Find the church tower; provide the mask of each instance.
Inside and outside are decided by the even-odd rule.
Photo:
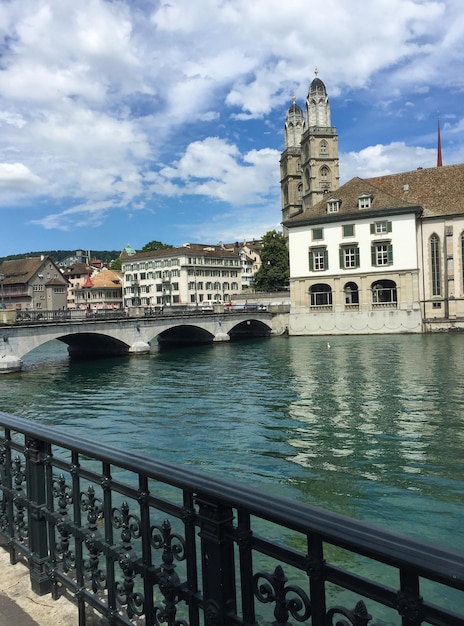
[[[302,110],[294,101],[287,112],[284,133],[284,151],[281,156],[280,165],[281,172],[282,216],[283,221],[315,205],[323,196],[339,187],[338,135],[335,127],[331,126],[330,105],[325,85],[317,76],[317,69],[315,69],[316,76],[310,84],[306,101],[306,115],[304,119]]]
[[[287,219],[295,215],[301,211],[302,193],[301,170],[301,140],[304,128],[304,118],[302,110],[293,97],[293,103],[287,111],[284,132],[284,151],[281,156],[280,163],[281,182],[282,208],[283,220]]]

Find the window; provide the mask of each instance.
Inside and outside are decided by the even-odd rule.
[[[330,171],[328,167],[327,166],[323,166],[320,170],[320,181],[321,187],[326,188],[330,187]]]
[[[328,146],[327,141],[323,140],[320,143],[320,155],[327,155],[328,153]]]
[[[323,228],[313,228],[312,231],[312,240],[314,241],[323,239]]]
[[[328,253],[326,248],[314,248],[309,250],[309,269],[312,271],[322,271],[328,269]]]
[[[370,208],[371,206],[372,201],[372,197],[370,194],[364,193],[365,194],[361,194],[358,198],[358,207],[359,209],[363,209]]]
[[[440,250],[439,252],[440,244],[439,237],[435,234],[433,234],[430,239],[431,270],[432,288],[432,295],[434,296],[441,295],[441,278],[440,255]]]
[[[393,257],[392,244],[389,242],[382,242],[378,243],[374,243],[371,248],[371,258],[373,266],[384,266],[393,264]]]
[[[315,284],[310,289],[310,301],[311,307],[327,307],[332,306],[332,294],[331,287],[326,284]]]
[[[383,234],[388,233],[392,231],[392,221],[388,221],[384,220],[386,221],[381,221],[375,222],[370,224],[370,230],[371,234]]]
[[[389,280],[382,280],[374,282],[371,287],[372,291],[373,304],[380,305],[397,305],[397,293],[396,282]]]
[[[357,245],[351,246],[341,246],[339,251],[340,259],[340,268],[343,269],[357,268],[360,264],[359,255],[359,249]]]
[[[355,228],[354,224],[349,224],[347,225],[343,225],[342,228],[343,237],[345,237],[354,236],[355,232]]]
[[[345,284],[344,289],[345,301],[345,305],[351,306],[355,305],[355,306],[359,305],[359,293],[357,284],[353,282],[349,282]]]
[[[327,212],[330,213],[334,213],[339,211],[340,202],[339,199],[336,199],[332,198],[327,201]]]

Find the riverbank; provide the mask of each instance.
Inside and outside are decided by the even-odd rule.
[[[57,600],[53,600],[51,594],[43,596],[36,595],[31,588],[28,566],[20,562],[15,565],[11,565],[8,551],[0,543],[0,626],[78,626],[78,614],[77,607],[72,598],[64,595]],[[87,622],[88,626],[103,626],[107,622],[98,615],[89,615]]]

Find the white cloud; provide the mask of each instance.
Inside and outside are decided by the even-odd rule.
[[[198,141],[189,145],[180,159],[169,166],[161,169],[151,191],[165,195],[201,195],[228,203],[232,205],[241,206],[263,201],[278,183],[279,167],[279,152],[270,149],[254,150],[242,155],[237,147],[217,137],[210,137],[202,141]]]
[[[420,147],[411,147],[402,142],[395,142],[388,145],[379,144],[367,147],[358,152],[351,152],[339,156],[343,166],[343,183],[356,176],[365,178],[413,170],[419,167],[432,167],[436,165],[437,159],[437,149],[428,149]]]
[[[39,190],[42,186],[44,181],[42,181],[40,177],[34,174],[24,165],[20,163],[0,163],[0,188],[3,192],[6,190],[12,192],[23,193],[29,193],[30,191]]]
[[[219,202],[218,219],[229,219],[229,210],[241,232],[253,232],[252,219],[262,225],[276,222],[266,211],[280,216],[279,165],[285,109],[294,93],[303,102],[316,64],[331,96],[333,121],[338,127],[343,105],[354,102],[370,108],[384,107],[381,117],[395,119],[407,131],[408,115],[425,122],[432,111],[442,108],[442,118],[454,119],[442,138],[450,143],[447,163],[463,157],[460,98],[464,86],[461,68],[464,55],[464,17],[461,0],[349,0],[326,0],[323,14],[310,11],[307,0],[293,0],[290,5],[279,0],[177,0],[153,3],[142,0],[81,0],[75,4],[58,0],[19,0],[0,4],[0,40],[2,64],[0,68],[0,162],[20,165],[25,169],[0,180],[1,189],[28,195],[32,206],[45,197],[49,206],[62,205],[62,209],[38,221],[48,228],[77,227],[92,213],[92,223],[105,219],[110,210],[131,212],[136,207],[152,207],[153,199],[166,206],[174,199],[204,196],[210,207]],[[422,145],[421,136],[390,143],[372,127],[371,147],[350,149],[339,157],[343,179],[434,164],[435,155],[430,138]],[[15,196],[5,192],[0,199],[5,212]],[[204,224],[213,222],[210,214]]]

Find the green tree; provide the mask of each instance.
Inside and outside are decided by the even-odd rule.
[[[163,243],[159,241],[154,240],[152,241],[147,243],[141,250],[141,252],[155,251],[160,250],[170,249],[174,247],[172,245]]]
[[[110,266],[110,269],[120,271],[122,270],[122,261],[120,257],[116,258],[118,259],[113,260]]]
[[[258,291],[277,291],[288,288],[289,278],[289,255],[286,241],[282,234],[274,230],[266,233],[262,238],[261,260],[262,264],[255,276],[253,287]]]

